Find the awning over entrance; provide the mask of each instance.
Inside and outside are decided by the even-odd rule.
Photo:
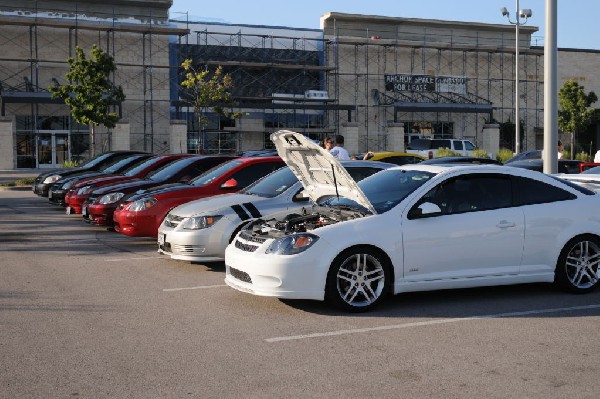
[[[377,105],[384,106],[393,106],[395,111],[412,112],[441,112],[464,113],[485,113],[489,114],[491,120],[493,109],[492,103],[480,97],[469,93],[465,94],[449,93],[429,93],[418,92],[396,93],[393,96],[376,90],[371,91],[373,99]]]

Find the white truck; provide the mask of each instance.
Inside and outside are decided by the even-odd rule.
[[[471,141],[462,139],[417,139],[412,141],[407,145],[406,152],[410,153],[418,154],[430,159],[436,157],[439,148],[447,148],[463,156],[471,156],[473,151],[476,147]]]

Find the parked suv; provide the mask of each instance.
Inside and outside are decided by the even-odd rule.
[[[430,159],[434,158],[440,148],[447,148],[464,156],[471,156],[473,151],[476,147],[471,141],[460,139],[417,139],[410,142],[407,147],[406,152],[411,153],[418,154]]]

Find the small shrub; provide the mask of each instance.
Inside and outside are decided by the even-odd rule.
[[[436,158],[446,157],[455,156],[459,156],[462,154],[453,151],[448,148],[439,148],[436,155]]]
[[[482,149],[477,148],[472,151],[472,156],[480,158],[484,158],[489,159],[489,155],[488,152]]]
[[[77,161],[73,161],[67,160],[62,163],[62,167],[65,168],[73,168],[79,166],[79,164]]]
[[[14,182],[2,182],[4,183],[0,183],[0,187],[13,187],[17,184]]]
[[[496,154],[496,160],[502,163],[506,162],[509,159],[513,157],[513,151],[509,149],[503,148],[501,148]]]
[[[16,185],[22,186],[31,185],[34,183],[35,179],[35,177],[29,177],[31,178],[26,178],[20,179],[15,182]]]
[[[591,157],[585,152],[580,152],[575,155],[575,159],[581,161],[585,162],[589,162],[591,161]],[[563,159],[568,159],[567,156],[566,158],[564,153],[563,155]]]

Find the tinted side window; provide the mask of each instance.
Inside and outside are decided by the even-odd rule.
[[[416,150],[426,150],[432,148],[432,142],[431,140],[421,139],[417,139],[413,140],[408,144],[407,149]]]
[[[440,139],[435,139],[437,140],[433,140],[432,143],[431,148],[436,149],[443,148],[447,148],[451,149],[451,144],[450,140]]]
[[[207,171],[220,164],[228,160],[226,159],[218,158],[205,158],[191,166],[186,172],[186,175],[192,178],[199,176]]]
[[[515,177],[517,182],[518,192],[519,193],[518,198],[519,205],[524,205],[537,204],[576,199],[575,195],[557,187],[535,180],[523,177]]]
[[[442,183],[425,195],[420,202],[431,202],[439,206],[444,215],[468,212],[472,212],[490,210],[504,208],[512,206],[512,185],[510,177],[504,175],[478,174],[479,175],[461,176],[450,179]]]
[[[463,142],[459,140],[455,140],[454,142],[455,150],[463,151]]]
[[[276,162],[278,163],[270,162],[265,162],[247,166],[243,169],[236,172],[230,177],[234,179],[238,182],[238,188],[243,188],[247,186],[257,180],[286,165],[282,162]]]
[[[357,182],[362,180],[367,177],[371,176],[371,175],[380,171],[382,169],[373,168],[353,167],[345,169],[347,170],[347,171],[353,179]]]
[[[475,147],[471,142],[467,141],[464,142],[465,148],[466,150],[471,151],[475,149]]]

